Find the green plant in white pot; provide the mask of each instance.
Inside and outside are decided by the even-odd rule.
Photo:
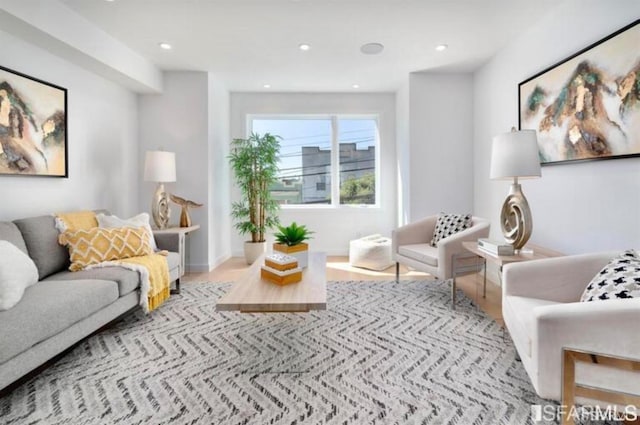
[[[278,158],[280,146],[279,137],[267,133],[263,135],[252,133],[248,139],[234,139],[229,157],[230,163],[235,176],[235,181],[242,194],[242,200],[232,203],[232,216],[236,222],[235,227],[242,234],[251,234],[251,240],[245,242],[245,258],[249,264],[253,263],[260,255],[266,251],[266,242],[265,235],[267,230],[274,227],[279,223],[277,213],[280,205],[272,198],[269,188],[277,181],[278,165]]]
[[[292,222],[292,224],[288,226],[284,226],[278,225],[279,232],[275,234],[276,243],[273,244],[274,251],[278,251],[297,258],[299,267],[307,267],[308,263],[308,244],[304,241],[311,239],[311,236],[314,232],[307,229],[306,225],[299,225],[295,222]]]

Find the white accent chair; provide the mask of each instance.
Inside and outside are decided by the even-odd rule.
[[[619,251],[576,255],[507,264],[503,270],[503,288],[502,309],[504,321],[527,373],[538,395],[546,399],[560,400],[562,383],[562,348],[568,348],[635,359],[640,359],[640,333],[637,328],[640,321],[640,298],[630,299],[580,302],[581,295],[592,278],[614,257],[620,255]],[[613,369],[601,365],[581,364],[576,368],[576,381],[582,384],[640,395],[640,373]],[[592,400],[577,400],[592,405]]]
[[[402,264],[430,274],[436,278],[444,280],[455,277],[453,271],[453,256],[456,255],[457,261],[464,260],[464,258],[477,258],[474,254],[466,252],[462,246],[463,241],[476,241],[480,238],[488,238],[490,229],[490,224],[488,220],[473,216],[471,227],[441,240],[433,247],[430,243],[433,237],[438,215],[434,215],[395,229],[392,233],[392,253],[396,262],[396,280],[399,280],[399,265]],[[452,299],[455,305],[455,279],[452,284]]]

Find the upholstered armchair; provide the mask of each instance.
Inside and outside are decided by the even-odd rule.
[[[463,241],[476,241],[480,238],[485,238],[489,236],[490,225],[489,221],[478,217],[472,217],[472,223],[471,227],[440,240],[434,248],[430,243],[433,237],[438,216],[434,215],[395,229],[392,233],[392,254],[396,263],[396,279],[399,279],[399,265],[402,264],[432,275],[437,278],[445,280],[454,277],[452,273],[452,257],[457,254],[459,258],[465,256],[465,251],[462,246]],[[468,257],[476,257],[469,253]]]
[[[562,383],[562,349],[567,348],[640,360],[640,334],[637,327],[640,322],[640,298],[602,300],[587,302],[580,302],[581,295],[594,276],[614,257],[621,252],[604,252],[600,253],[576,255],[508,264],[503,268],[503,288],[502,309],[504,321],[527,373],[538,395],[546,399],[560,400]],[[640,394],[640,374],[596,365],[584,364],[576,370],[575,380],[581,384],[634,394]]]

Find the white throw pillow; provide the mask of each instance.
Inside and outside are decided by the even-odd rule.
[[[149,243],[154,252],[158,250],[149,221],[150,218],[148,213],[142,213],[128,219],[122,219],[114,215],[106,215],[101,213],[96,216],[100,228],[112,228],[133,227],[135,228],[144,227],[147,231],[149,235]]]
[[[26,288],[38,282],[38,271],[33,260],[22,251],[14,245],[4,240],[0,240],[0,310],[7,310],[13,307],[21,300]]]

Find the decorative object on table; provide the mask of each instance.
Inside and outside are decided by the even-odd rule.
[[[515,251],[513,245],[502,242],[491,240],[486,238],[478,239],[478,248],[490,254],[498,256],[510,256],[515,254]]]
[[[509,194],[503,204],[500,217],[501,227],[506,241],[513,246],[515,250],[520,250],[530,238],[533,229],[531,210],[518,182],[518,178],[532,178],[541,176],[540,164],[538,158],[536,135],[535,130],[526,130],[516,131],[512,128],[512,131],[498,135],[493,140],[490,175],[490,179],[513,179]]]
[[[263,135],[252,133],[248,139],[236,139],[232,141],[231,152],[228,158],[235,176],[236,184],[240,190],[243,199],[232,204],[232,215],[236,222],[235,227],[242,234],[251,234],[251,240],[245,242],[244,247],[245,257],[248,264],[252,264],[258,257],[266,251],[266,240],[265,236],[267,229],[272,228],[278,224],[278,215],[279,205],[272,197],[270,190],[271,185],[277,181],[279,148],[280,150],[279,137],[267,133]]]
[[[175,182],[176,178],[175,153],[162,151],[147,151],[145,159],[144,180],[158,183],[152,199],[152,216],[156,225],[160,229],[165,229],[168,225],[170,216],[169,201],[168,195],[164,187],[164,183]]]
[[[265,266],[281,271],[284,271],[297,268],[299,263],[295,257],[282,254],[272,254],[265,257]]]
[[[640,298],[640,255],[636,250],[630,249],[613,258],[594,276],[585,289],[580,300],[582,302],[617,299]]]
[[[303,242],[312,238],[310,235],[314,233],[314,232],[307,229],[305,225],[298,226],[296,222],[292,222],[292,224],[286,227],[278,225],[279,232],[274,235],[277,242],[273,244],[274,251],[278,251],[293,256],[298,260],[300,267],[304,268],[308,266],[308,244]]]
[[[49,83],[4,67],[0,67],[0,174],[57,177],[68,177],[67,144],[67,89]]]
[[[180,227],[192,227],[192,222],[191,218],[189,214],[189,208],[198,208],[203,206],[203,204],[200,204],[193,201],[187,200],[171,193],[170,196],[171,201],[181,206]]]
[[[392,252],[392,243],[391,239],[378,234],[375,234],[350,241],[349,248],[349,264],[354,267],[358,267],[372,270],[381,271],[386,269],[393,265]]]
[[[265,264],[261,268],[261,277],[279,285],[285,285],[302,281],[302,269],[298,266],[298,262],[295,257],[281,254],[274,254],[265,257]]]
[[[544,165],[571,162],[580,160],[620,158],[640,155],[640,55],[640,19],[519,84],[519,128],[538,130],[539,161]]]

